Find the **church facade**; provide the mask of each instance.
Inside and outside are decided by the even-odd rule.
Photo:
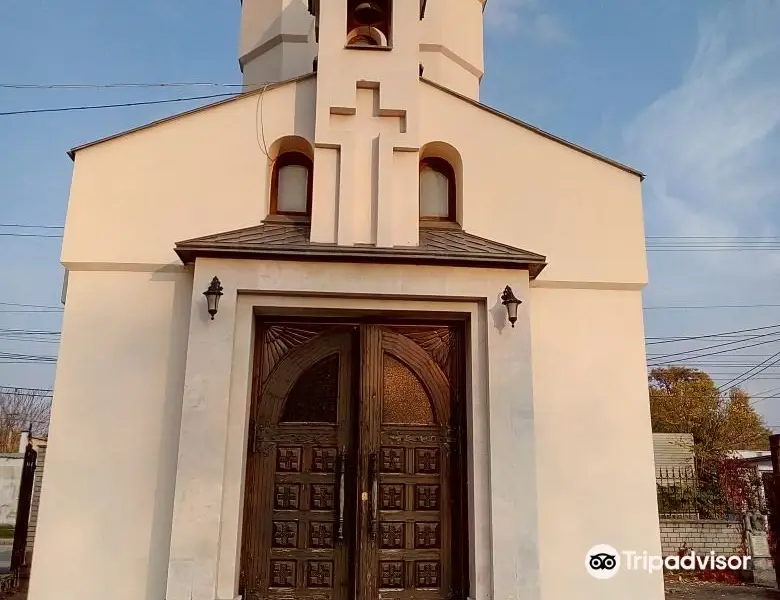
[[[77,148],[61,258],[68,273],[62,336],[30,589],[30,600],[353,600],[578,600],[661,600],[661,575],[625,570],[608,581],[593,579],[585,568],[589,549],[598,544],[650,554],[660,553],[645,361],[641,290],[647,282],[640,173],[480,104],[483,0],[404,0],[243,0],[239,57],[246,90],[239,96]]]

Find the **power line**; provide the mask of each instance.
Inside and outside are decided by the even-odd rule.
[[[0,329],[0,340],[22,343],[35,343],[60,344],[60,332],[40,332],[20,330],[4,329]]]
[[[780,236],[669,236],[646,236],[646,240],[658,240],[662,239],[681,240],[695,240],[704,239],[727,240],[773,240],[780,244]],[[171,84],[86,84],[82,86],[75,84],[67,84],[67,87],[106,87],[129,86],[175,86],[198,85],[217,85],[242,87],[242,84],[223,84],[201,83],[173,83]],[[0,227],[36,228],[47,229],[63,229],[65,226],[38,225],[30,224],[10,224],[0,223]],[[0,84],[0,87],[10,87],[10,84]],[[747,243],[769,243],[767,242],[755,241],[757,242],[744,242]],[[37,87],[57,87],[56,85],[52,86],[34,86]]]
[[[9,341],[27,343],[36,343],[59,344],[61,341],[54,339],[42,339],[34,338],[23,336],[16,336],[12,335],[0,334],[0,340],[4,340]]]
[[[696,336],[691,337],[645,337],[646,345],[660,344],[663,343],[671,343],[683,341],[688,341],[692,339],[703,339]],[[748,334],[741,334],[727,335],[713,334],[709,339],[746,339],[752,337]],[[646,340],[663,340],[661,341],[652,342]]]
[[[734,239],[739,240],[761,240],[765,239],[774,240],[780,240],[780,236],[644,236],[648,239],[670,239],[677,240],[675,239],[698,240],[706,239],[725,240],[730,240]]]
[[[753,381],[776,381],[780,380],[780,375],[773,376],[766,374],[768,375],[761,375],[753,378]],[[714,374],[708,371],[707,374],[710,375],[713,380],[721,380],[733,376],[733,373],[718,373]]]
[[[687,309],[691,310],[696,309],[712,309],[735,308],[751,308],[774,307],[780,307],[780,304],[747,304],[745,305],[679,305],[657,306],[650,306],[644,307],[644,310],[660,310],[683,309]]]
[[[56,364],[56,357],[39,357],[31,356],[27,357],[21,356],[7,356],[3,353],[0,353],[0,362],[4,364]]]
[[[776,340],[767,340],[744,346],[737,348],[731,348],[703,354],[698,356],[688,357],[678,360],[672,360],[651,364],[650,367],[657,367],[681,362],[687,360],[691,360],[730,352],[734,352],[736,350],[753,347],[766,344],[779,342],[780,340],[774,339]]]
[[[691,366],[700,366],[711,367],[721,369],[730,369],[753,366],[760,364],[753,361],[720,361],[716,359],[723,358],[728,359],[728,356],[714,356],[716,357],[711,357],[692,360],[683,359],[673,364]],[[735,359],[739,359],[741,357],[736,355]],[[649,364],[648,366],[652,367],[655,365]]]
[[[738,361],[737,359],[742,358],[743,355],[739,355],[735,357],[727,356],[719,356],[701,359],[696,359],[695,362],[682,359],[685,363],[690,365],[694,364],[698,366],[706,366],[722,368],[736,368],[748,366],[755,366],[756,362],[746,361]],[[726,361],[716,360],[721,358],[726,359]],[[772,355],[759,355],[765,357],[769,357]]]
[[[773,251],[780,250],[780,237],[776,236],[646,236],[646,251],[651,252],[703,252],[726,251]]]
[[[745,341],[768,337],[771,336],[777,336],[780,332],[771,332],[769,333],[761,334],[749,337],[747,340],[738,340],[726,342],[709,346],[702,347],[695,349],[679,352],[667,354],[655,355],[655,359],[660,359],[683,355],[706,350],[733,345]],[[770,340],[773,341],[780,341],[780,339]]]
[[[0,309],[0,313],[33,313],[37,314],[54,313],[61,313],[64,311],[61,309]]]
[[[64,229],[64,226],[39,225],[23,224],[6,224],[0,223],[0,228],[24,228],[47,229]]]
[[[780,250],[780,237],[753,238],[747,236],[740,238],[722,238],[726,239],[751,239],[756,241],[740,242],[741,246],[730,243],[708,244],[704,245],[684,242],[675,244],[651,242],[646,246],[646,251],[710,251],[733,250]],[[53,109],[37,109],[4,113],[0,113],[0,115],[11,114],[24,114],[38,112],[50,112],[72,110],[83,110],[95,108],[105,108],[174,102],[228,96],[237,94],[222,94],[196,97],[144,102],[89,106],[68,107]],[[0,236],[13,237],[25,237],[58,238],[62,235],[34,234],[12,232],[8,233],[0,233]],[[61,226],[47,226],[0,224],[0,227],[15,228],[65,229]],[[713,238],[689,238],[685,236],[676,237],[672,236],[648,236],[646,240],[659,239],[715,239]],[[646,309],[667,308],[665,307],[646,307]],[[758,241],[759,240],[778,240],[776,241]],[[716,308],[726,308],[719,306]]]
[[[59,331],[48,331],[36,330],[22,329],[0,328],[0,333],[9,333],[21,335],[45,335],[58,336],[62,333]]]
[[[31,365],[35,364],[44,365],[49,365],[56,364],[56,361],[52,361],[34,360],[27,361],[10,359],[4,359],[0,358],[0,364],[20,364]]]
[[[780,244],[775,244],[770,246],[713,246],[689,247],[685,246],[677,247],[646,247],[646,252],[705,252],[728,251],[736,252],[747,251],[780,251]]]
[[[0,116],[6,116],[28,114],[47,113],[77,111],[111,108],[128,107],[146,105],[151,105],[171,103],[190,101],[239,96],[241,92],[227,93],[188,97],[158,100],[96,105],[83,105],[77,106],[21,110],[0,112]]]
[[[780,362],[780,350],[776,354],[737,377],[732,379],[718,387],[718,391],[727,386],[731,389],[748,381],[754,376],[759,374]],[[751,375],[747,374],[759,367],[763,367]],[[770,364],[769,361],[773,359],[774,359]],[[737,382],[732,384],[731,386],[732,382]]]
[[[0,305],[5,306],[14,306],[21,307],[38,308],[53,309],[62,310],[62,307],[58,306],[47,305],[25,304],[20,303],[0,302]]]
[[[30,388],[15,386],[0,386],[0,393],[15,394],[22,394],[27,396],[42,397],[51,397],[53,392],[51,389],[37,388]]]
[[[721,337],[750,332],[776,328],[780,327],[780,323],[779,325],[774,325],[752,328],[736,330],[711,334],[707,334],[681,337],[646,337],[646,340],[664,340],[662,341],[657,341],[647,342],[648,345],[655,344],[676,342],[677,341],[685,341],[701,339]]]
[[[780,391],[780,387],[776,387],[766,391],[762,394],[770,394],[772,395],[755,396],[751,396],[751,400],[756,400],[755,404],[766,400],[780,397]]]
[[[62,234],[57,235],[55,234],[30,234],[24,233],[4,232],[0,232],[0,236],[7,237],[17,237],[40,238],[63,238]]]
[[[14,365],[23,364],[27,365],[30,364],[41,364],[52,365],[56,364],[56,360],[35,359],[7,358],[0,356],[0,364],[16,364]]]
[[[56,356],[48,356],[36,355],[22,354],[7,352],[0,351],[0,357],[10,359],[35,359],[56,360]]]
[[[776,387],[772,388],[768,389],[770,390],[765,390],[759,393],[762,394],[773,394],[773,396],[775,392],[780,391],[780,387]]]
[[[169,88],[192,87],[217,87],[240,88],[245,86],[243,84],[218,83],[214,82],[160,82],[156,83],[114,83],[92,84],[29,84],[7,83],[0,83],[0,88],[7,89],[53,90],[56,89],[98,89],[121,88]]]

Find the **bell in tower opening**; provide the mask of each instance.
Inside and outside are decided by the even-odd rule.
[[[389,47],[391,42],[391,8],[392,0],[348,0],[346,29],[347,33],[347,45],[353,47]]]

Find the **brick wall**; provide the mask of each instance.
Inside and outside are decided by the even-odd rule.
[[[682,520],[660,519],[660,527],[662,551],[664,556],[678,554],[680,548],[685,548],[702,553],[714,552],[722,555],[743,554],[743,528],[741,522],[716,521],[712,520]]]
[[[41,444],[36,448],[37,452],[37,457],[30,511],[26,552],[28,565],[31,561],[31,557],[36,533],[39,504],[46,452],[46,444]]]

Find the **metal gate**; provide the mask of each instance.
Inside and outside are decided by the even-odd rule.
[[[777,579],[778,587],[780,587],[780,562],[778,554],[778,541],[780,541],[780,434],[775,434],[770,436],[770,442],[771,458],[773,470],[771,476],[764,478],[767,508],[768,512],[769,540],[768,539]]]
[[[21,570],[26,564],[26,551],[29,519],[33,493],[34,480],[37,458],[37,451],[33,449],[32,444],[28,443],[25,450],[18,502],[17,514],[14,533],[14,540],[10,566],[10,570],[18,581]]]

